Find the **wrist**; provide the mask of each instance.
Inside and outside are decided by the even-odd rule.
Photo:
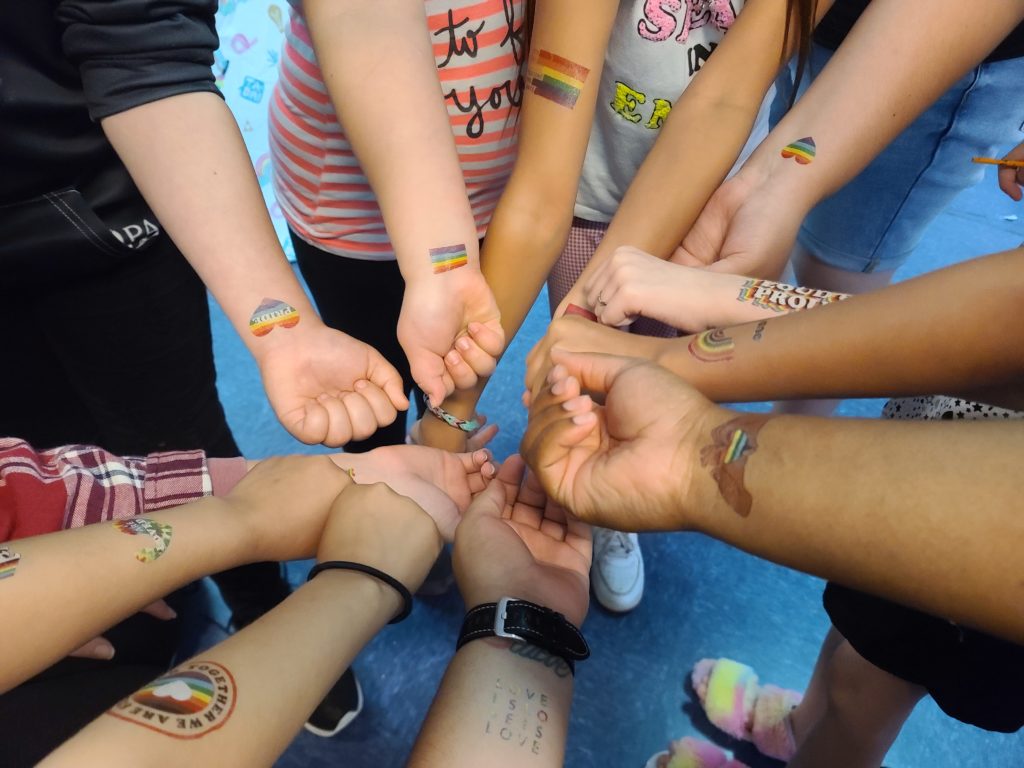
[[[281,347],[289,347],[303,342],[309,337],[326,328],[319,316],[308,302],[303,302],[301,306],[286,301],[298,314],[298,322],[290,327],[280,325],[272,327],[271,331],[261,336],[256,335],[249,324],[241,332],[244,342],[259,366],[262,366],[267,356]]]
[[[319,572],[307,583],[306,588],[310,587],[334,594],[342,592],[346,593],[346,599],[354,598],[364,605],[372,608],[374,615],[383,624],[393,620],[405,609],[406,605],[403,593],[394,587],[370,574],[354,570],[326,569]]]

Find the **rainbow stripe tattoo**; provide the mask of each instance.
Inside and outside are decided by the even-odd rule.
[[[260,305],[254,311],[249,322],[250,331],[257,337],[262,337],[273,331],[275,327],[292,328],[299,323],[300,317],[297,310],[285,302],[268,298],[264,298]]]
[[[464,266],[469,262],[465,244],[459,244],[442,247],[429,249],[429,254],[433,269],[434,274],[438,274],[451,271],[460,267]]]
[[[749,279],[741,286],[737,299],[738,301],[751,303],[755,306],[779,313],[791,310],[800,310],[837,302],[850,298],[848,294],[839,293],[796,286],[763,279]]]
[[[574,108],[589,71],[589,69],[557,55],[543,50],[538,50],[531,55],[528,73],[528,87],[537,95],[569,109]]]
[[[188,663],[150,683],[132,695],[118,702],[107,714],[167,736],[182,739],[196,739],[222,727],[233,713],[237,696],[237,688],[232,675],[225,667],[210,661],[197,661]]]
[[[136,559],[143,563],[151,562],[159,558],[166,550],[170,543],[173,530],[170,524],[161,523],[142,517],[137,517],[124,520],[120,520],[113,523],[114,527],[123,533],[130,535],[142,535],[151,537],[155,543],[154,547],[141,549],[136,555]]]
[[[704,362],[712,362],[727,361],[732,359],[735,345],[731,337],[727,336],[723,329],[715,329],[698,334],[689,344],[688,349],[691,355]]]
[[[20,555],[6,546],[0,546],[0,580],[13,576],[20,561]]]
[[[816,153],[816,145],[812,137],[804,137],[788,145],[782,149],[781,154],[783,158],[794,158],[798,164],[804,165],[808,165],[815,159]]]
[[[749,515],[754,500],[745,486],[745,468],[747,460],[757,449],[758,432],[771,417],[764,414],[744,414],[716,427],[711,434],[712,443],[701,448],[701,466],[709,468],[722,497],[737,514],[744,517]]]

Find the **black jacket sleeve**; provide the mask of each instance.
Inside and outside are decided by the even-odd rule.
[[[63,28],[62,43],[65,54],[79,69],[91,118],[97,120],[165,97],[192,92],[218,92],[211,69],[218,40],[215,25],[216,0],[61,0],[56,7],[57,19]]]

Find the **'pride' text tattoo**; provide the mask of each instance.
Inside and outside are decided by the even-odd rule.
[[[272,332],[275,327],[292,328],[299,323],[300,317],[297,310],[285,302],[279,300],[264,298],[260,305],[254,310],[249,322],[250,331],[257,337],[262,337]]]
[[[589,71],[589,69],[562,57],[544,50],[535,50],[530,56],[527,79],[528,88],[537,95],[569,109],[574,108]]]
[[[229,719],[235,707],[237,688],[231,673],[223,666],[208,660],[187,663],[150,683],[135,693],[114,705],[106,714],[174,738],[185,739],[199,738],[222,727]]]
[[[437,248],[429,249],[429,254],[434,274],[445,273],[466,265],[469,261],[465,244],[458,244],[456,245],[446,246]]]
[[[814,139],[810,137],[804,137],[793,142],[785,147],[781,151],[781,156],[786,159],[793,158],[799,165],[808,165],[816,158],[816,145]]]
[[[733,341],[723,329],[714,329],[699,334],[690,341],[688,348],[691,355],[704,362],[712,362],[727,361],[732,359],[735,345]]]
[[[136,559],[143,563],[155,561],[165,552],[171,541],[173,530],[170,524],[162,523],[143,517],[137,517],[124,520],[120,520],[113,523],[115,528],[125,534],[149,536],[154,542],[154,547],[141,549],[136,554]]]
[[[0,545],[0,580],[13,576],[20,561],[20,555],[11,550],[7,545]]]
[[[736,301],[751,303],[755,306],[780,313],[792,310],[800,310],[837,302],[849,298],[848,294],[839,293],[796,286],[764,279],[751,279],[742,284]]]
[[[717,483],[721,496],[739,515],[745,517],[749,515],[753,500],[744,483],[745,468],[748,457],[757,450],[757,439],[759,431],[771,417],[764,414],[743,414],[715,428],[711,433],[712,443],[701,449],[701,467],[710,468],[711,474]]]

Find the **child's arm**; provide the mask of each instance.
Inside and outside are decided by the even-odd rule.
[[[0,589],[6,621],[20,629],[5,639],[0,665],[0,690],[7,690],[57,660],[128,615],[190,581],[243,563],[304,557],[314,551],[330,505],[351,480],[326,457],[295,457],[262,462],[223,499],[210,498],[176,509],[8,542],[0,546]]]
[[[709,197],[721,184],[747,141],[763,99],[783,63],[796,51],[799,43],[796,19],[787,18],[790,3],[785,0],[755,0],[747,3],[708,61],[675,103],[655,143],[634,178],[605,235],[579,280],[554,314],[559,317],[570,303],[593,309],[595,305],[584,305],[582,286],[619,246],[632,246],[667,259],[693,225]],[[818,0],[815,21],[822,19],[834,0]],[[791,32],[786,40],[787,23]]]
[[[583,293],[586,306],[592,306],[599,321],[605,325],[622,326],[639,317],[653,318],[684,331],[695,332],[769,318],[846,299],[849,295],[779,283],[772,281],[720,273],[673,263],[630,247],[619,247],[593,274],[584,285]]]
[[[478,236],[439,79],[423,3],[416,0],[356,0],[340,3],[329,0],[310,0],[303,6],[324,80],[340,122],[377,199],[406,284],[399,338],[412,366],[412,376],[436,405],[452,392],[455,385],[443,359],[472,323],[481,325],[469,338],[477,343],[474,350],[459,353],[479,373],[490,373],[504,345],[497,305],[479,270]]]
[[[366,574],[348,570],[328,570],[319,574],[261,619],[115,705],[43,762],[47,766],[115,765],[170,766],[223,762],[227,754],[231,765],[270,766],[290,742],[314,708],[362,648],[404,606],[398,590]],[[352,561],[382,570],[413,591],[419,586],[439,552],[441,541],[432,520],[413,502],[382,485],[349,487],[335,502],[317,551],[318,561]]]
[[[776,278],[783,269],[799,227],[808,210],[859,173],[892,140],[972,66],[979,61],[1024,18],[1024,0],[981,0],[972,4],[970,21],[964,24],[963,3],[958,0],[873,0],[828,64],[793,109],[777,125],[736,176],[716,192],[682,243],[693,264],[712,264],[713,270]]]
[[[607,44],[619,4],[616,0],[547,0],[536,3],[529,65],[524,73],[525,89],[519,120],[518,152],[514,169],[489,225],[482,258],[482,270],[498,302],[506,338],[511,339],[518,330],[563,247],[571,223],[578,184],[593,119]],[[550,92],[532,87],[530,71],[542,74],[545,64],[542,56],[560,59],[561,77],[579,85],[576,98],[552,99]],[[429,417],[422,422],[425,443],[462,451],[466,438],[439,420]],[[444,407],[460,418],[471,419],[486,382],[480,382],[473,388],[450,397]]]

